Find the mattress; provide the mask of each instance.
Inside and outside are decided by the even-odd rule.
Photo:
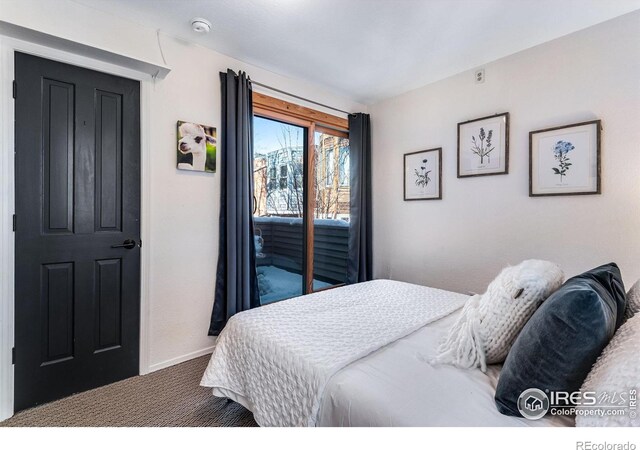
[[[439,341],[461,312],[457,311],[453,314],[424,326],[417,331],[382,348],[371,354],[352,363],[338,372],[329,380],[324,392],[317,420],[317,426],[497,426],[501,427],[522,426],[574,426],[574,419],[570,417],[548,416],[537,421],[501,415],[493,402],[500,366],[489,366],[486,374],[478,370],[466,370],[444,365],[433,365],[428,362],[435,354]]]

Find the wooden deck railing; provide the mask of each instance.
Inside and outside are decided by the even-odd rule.
[[[298,218],[287,218],[255,217],[254,221],[256,234],[261,233],[264,242],[262,252],[264,256],[257,259],[257,265],[272,265],[293,272],[301,274],[303,270],[303,246],[304,242],[302,220]],[[335,220],[321,220],[314,224],[314,278],[334,284],[346,282],[349,228],[348,224]]]

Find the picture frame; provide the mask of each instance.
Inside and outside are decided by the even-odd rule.
[[[457,178],[508,174],[509,152],[509,112],[492,115],[457,123]]]
[[[176,152],[177,158],[176,162],[178,170],[185,170],[212,173],[216,173],[217,131],[215,127],[184,121],[177,121],[176,136],[177,145]]]
[[[404,184],[404,201],[425,200],[442,200],[442,148],[434,148],[404,154],[404,174],[403,178]]]
[[[601,120],[588,121],[532,131],[529,134],[529,197],[573,195],[592,195],[601,193]]]

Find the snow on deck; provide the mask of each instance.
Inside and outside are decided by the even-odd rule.
[[[302,275],[294,273],[272,266],[258,266],[258,280],[260,295],[260,303],[263,305],[284,299],[302,295]],[[313,284],[313,290],[331,286],[331,284],[314,279]]]

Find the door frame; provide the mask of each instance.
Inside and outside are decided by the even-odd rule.
[[[19,52],[140,81],[141,195],[141,239],[143,244],[141,250],[140,297],[140,365],[139,370],[141,375],[149,373],[150,351],[150,304],[149,297],[150,245],[150,200],[151,196],[150,173],[150,136],[151,112],[150,103],[153,84],[155,80],[148,74],[91,58],[4,36],[0,36],[0,127],[0,190],[0,421],[13,416],[14,392],[14,367],[12,361],[12,349],[14,345],[15,317],[14,307],[15,267],[15,234],[13,230],[13,215],[15,211],[15,181],[14,134],[15,106],[12,92],[12,84],[15,74],[14,53]]]

